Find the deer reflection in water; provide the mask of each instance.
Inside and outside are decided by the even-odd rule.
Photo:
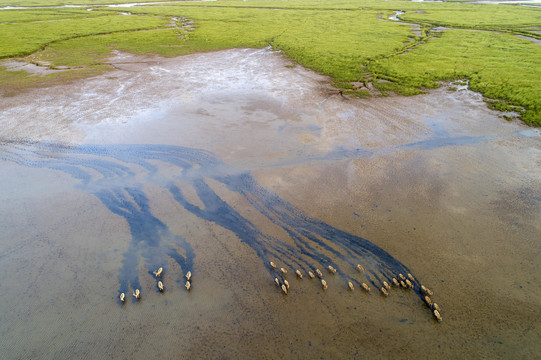
[[[149,199],[143,190],[145,183],[154,183],[167,190],[182,207],[194,215],[231,231],[244,243],[251,247],[266,267],[272,260],[292,269],[301,269],[308,274],[318,268],[331,268],[343,278],[345,286],[355,283],[362,288],[364,280],[379,289],[388,283],[397,283],[396,277],[411,273],[404,265],[382,249],[367,240],[340,230],[307,215],[268,189],[259,185],[249,172],[237,170],[221,161],[218,157],[208,151],[177,146],[163,145],[95,145],[69,146],[53,143],[5,142],[1,143],[0,158],[28,167],[40,167],[62,171],[81,181],[81,187],[94,195],[112,212],[123,217],[129,226],[131,234],[131,240],[119,273],[119,294],[140,288],[138,268],[141,255],[149,272],[160,267],[166,269],[169,258],[173,259],[185,274],[193,269],[194,252],[189,241],[175,234],[150,211]],[[256,209],[276,225],[285,230],[293,241],[287,243],[263,232],[252,222],[244,217],[214,191],[208,183],[209,179],[217,181],[244,198]],[[191,184],[204,207],[200,207],[189,202],[181,188],[180,183]],[[412,280],[413,291],[425,302],[420,283],[410,275]],[[173,175],[167,176],[159,170],[164,164],[168,166],[168,175],[174,167]],[[276,269],[268,268],[272,280],[276,275]],[[177,246],[182,249],[183,255],[177,250]]]

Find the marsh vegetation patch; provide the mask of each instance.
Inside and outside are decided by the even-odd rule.
[[[171,56],[239,47],[272,47],[283,52],[295,62],[331,77],[334,85],[345,96],[389,95],[393,94],[412,95],[437,86],[439,80],[469,77],[474,90],[524,108],[521,118],[528,124],[539,125],[539,67],[539,47],[530,49],[523,39],[509,36],[518,35],[538,39],[539,9],[503,5],[479,5],[436,3],[399,3],[350,2],[304,3],[294,2],[278,3],[239,2],[189,2],[130,7],[128,17],[125,8],[118,7],[4,10],[0,14],[0,31],[3,37],[10,40],[0,51],[2,57],[25,56],[25,61],[46,64],[55,67],[68,66],[74,71],[26,80],[22,73],[0,73],[0,79],[9,94],[35,86],[45,86],[74,78],[98,74],[109,69],[103,62],[113,49],[142,54],[154,53]],[[449,34],[437,32],[438,27],[494,31],[499,34],[491,39],[483,35],[464,38],[462,44]],[[431,58],[439,58],[437,67],[425,67],[417,58],[425,58],[425,62],[433,63]],[[387,19],[399,10],[401,14],[397,21],[381,21],[377,18]],[[20,33],[34,34],[26,40],[15,36]],[[528,65],[515,70],[513,65],[518,63]],[[364,89],[356,88],[357,83],[365,83]]]

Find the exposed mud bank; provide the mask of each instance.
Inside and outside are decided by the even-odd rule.
[[[27,72],[36,76],[43,76],[49,74],[58,72],[65,71],[65,69],[52,69],[45,64],[43,65],[38,65],[21,61],[4,61],[0,62],[0,66],[4,67],[9,71],[23,71]]]
[[[327,78],[304,69],[267,50],[234,50],[169,59],[118,54],[110,61],[118,70],[68,86],[34,90],[21,96],[0,99],[0,139],[11,141],[0,145],[0,260],[1,347],[8,358],[130,357],[261,358],[418,358],[534,358],[541,350],[538,340],[541,269],[541,138],[539,132],[517,122],[508,122],[486,107],[481,96],[467,90],[451,91],[443,87],[423,96],[347,100],[329,91]],[[302,229],[329,229],[314,219],[352,236],[362,237],[392,255],[434,291],[444,319],[439,325],[413,291],[393,289],[387,299],[372,289],[371,293],[347,290],[344,274],[358,280],[360,275],[342,267],[337,275],[325,273],[329,288],[326,292],[316,280],[295,279],[292,267],[287,278],[292,287],[287,296],[281,294],[260,257],[266,246],[250,240],[253,233],[275,238],[294,248],[293,235]],[[116,298],[126,276],[142,287],[142,300],[120,304]],[[165,294],[158,291],[150,268],[162,258],[170,258],[164,276]],[[193,261],[193,288],[188,294],[181,279],[188,262]],[[332,248],[313,250],[342,264],[332,254],[338,242],[316,238]],[[168,240],[168,247],[152,242],[148,228]],[[208,169],[209,161],[226,163],[228,173]],[[294,264],[290,250],[270,260]],[[272,203],[286,204],[272,214]]]

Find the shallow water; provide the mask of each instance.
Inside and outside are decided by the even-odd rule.
[[[507,122],[485,106],[480,96],[467,90],[452,91],[442,88],[418,97],[347,100],[328,90],[326,78],[297,67],[289,69],[287,60],[267,50],[234,50],[169,59],[136,57],[119,53],[111,60],[119,70],[72,85],[0,99],[0,169],[0,275],[1,348],[8,358],[182,358],[405,358],[433,356],[440,358],[534,358],[539,352],[541,193],[541,138],[538,130],[513,122]],[[376,287],[401,271],[415,275],[414,290],[391,289],[389,298],[379,294]],[[419,293],[419,283],[431,288],[444,320],[437,323]],[[288,269],[289,295],[283,295],[273,282],[274,277],[283,278],[268,266],[269,260]],[[319,266],[329,286],[326,291],[305,272]],[[165,293],[159,293],[152,272],[163,266]],[[192,290],[185,291],[183,275],[189,270],[193,273]],[[142,298],[138,302],[130,295],[133,288],[141,288]],[[129,294],[124,305],[117,300],[120,291]],[[324,270],[328,263],[339,269],[336,275]],[[370,294],[359,290],[363,281],[372,288]],[[356,263],[364,264],[365,274],[355,270]],[[303,280],[295,278],[296,267],[304,273]],[[356,291],[347,290],[347,281],[353,281]]]

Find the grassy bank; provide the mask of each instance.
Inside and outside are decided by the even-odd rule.
[[[473,5],[454,3],[428,3],[336,0],[322,1],[233,1],[196,3],[190,2],[151,6],[123,8],[95,7],[101,3],[111,3],[120,1],[92,1],[92,11],[82,8],[0,10],[0,37],[7,40],[0,43],[0,58],[22,57],[26,61],[55,67],[66,66],[72,69],[66,73],[37,77],[19,73],[0,71],[0,82],[3,88],[21,89],[66,81],[72,75],[77,78],[105,71],[104,62],[113,49],[141,54],[152,53],[169,56],[240,47],[271,47],[281,50],[294,61],[331,77],[335,85],[347,94],[363,96],[369,95],[414,94],[438,85],[439,80],[469,79],[471,88],[503,103],[494,105],[502,109],[512,105],[523,109],[522,119],[529,124],[541,126],[541,60],[540,46],[512,35],[521,34],[539,38],[537,26],[541,25],[541,9],[502,5]],[[407,11],[400,19],[422,25],[422,34],[415,34],[410,26],[386,19],[397,10]],[[453,28],[440,33],[429,30],[437,26]],[[58,1],[58,3],[85,3],[78,1]],[[34,4],[43,6],[44,1],[34,0]],[[187,26],[187,18],[194,22]],[[119,14],[128,11],[131,15]]]
[[[223,8],[202,8],[198,6],[183,6],[181,7],[163,7],[141,8],[134,11],[150,14],[162,13],[185,16],[195,20],[196,31],[190,35],[190,44],[186,44],[190,50],[214,50],[239,47],[262,47],[271,45],[275,49],[281,50],[295,61],[305,66],[332,77],[338,84],[362,80],[364,76],[363,64],[367,59],[380,57],[403,48],[411,39],[410,27],[404,25],[382,21],[377,18],[378,12],[369,10],[357,11],[334,10],[336,11],[312,10]],[[385,39],[381,39],[381,34],[385,34]]]
[[[414,88],[421,86],[436,87],[439,80],[470,79],[469,85],[471,89],[482,93],[487,97],[494,99],[505,100],[508,104],[526,108],[521,119],[530,124],[541,126],[541,106],[539,97],[541,93],[541,47],[530,42],[510,35],[483,31],[459,30],[448,30],[415,50],[399,56],[374,62],[370,66],[370,70],[379,76],[394,81],[388,84],[391,88],[397,84]]]
[[[0,49],[0,58],[15,57],[29,54],[38,51],[53,42],[57,42],[62,40],[98,34],[104,34],[116,32],[122,32],[156,28],[165,25],[164,19],[154,17],[108,15],[85,18],[66,19],[51,21],[39,21],[5,24],[0,29],[2,38],[4,43]]]

